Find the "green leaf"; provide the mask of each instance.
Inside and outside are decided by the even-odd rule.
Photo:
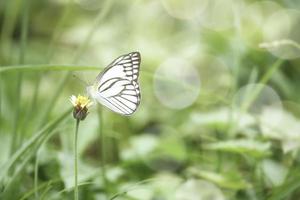
[[[7,72],[20,72],[25,71],[23,72],[36,71],[78,71],[91,70],[95,70],[100,71],[101,68],[93,66],[86,66],[68,65],[19,65],[15,66],[0,66],[0,73]]]
[[[286,180],[284,184],[279,187],[275,188],[272,192],[268,200],[281,200],[286,199],[296,190],[300,188],[300,172],[294,171],[294,172],[290,174],[289,178]]]
[[[254,157],[263,157],[270,154],[270,149],[271,143],[269,142],[261,142],[252,140],[240,139],[238,140],[234,140],[217,142],[208,144],[203,147],[210,150],[217,150],[227,152],[238,153],[250,155]]]
[[[63,121],[71,112],[71,109],[68,109],[67,111],[63,113],[58,117],[54,120],[46,125],[38,132],[31,137],[28,141],[24,143],[22,147],[19,148],[5,164],[0,173],[0,181],[3,181],[3,178],[7,175],[9,170],[14,166],[25,153],[31,150],[36,150],[38,149],[34,147],[37,143],[42,144],[43,140],[45,140],[48,133],[56,127],[57,127],[59,123]],[[29,152],[33,155],[36,152],[34,151]]]
[[[251,186],[250,183],[249,183],[242,179],[242,178],[238,173],[234,171],[232,172],[220,173],[216,173],[214,172],[201,170],[195,167],[191,167],[193,168],[188,169],[189,173],[190,173],[194,176],[208,180],[216,184],[221,187],[229,189],[233,189],[237,190],[242,189],[246,189],[250,187]]]

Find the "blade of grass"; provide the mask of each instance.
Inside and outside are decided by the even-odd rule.
[[[7,57],[6,63],[9,63],[11,60],[11,55],[12,37],[17,21],[17,17],[19,13],[20,7],[20,6],[22,2],[21,0],[12,0],[10,1],[6,1],[6,5],[2,27],[0,41],[0,49],[1,55],[5,58]]]
[[[3,82],[2,77],[3,79],[2,74],[0,74],[0,136],[2,132],[1,126],[2,128],[2,103],[3,93],[2,95],[3,91],[3,87],[4,81]]]
[[[40,184],[38,188],[38,190],[40,190],[45,189],[43,193],[45,193],[46,190],[46,192],[51,188],[52,184],[53,184],[57,182],[61,182],[61,180],[59,179],[55,180],[51,180],[45,183]],[[34,196],[35,190],[36,189],[33,189],[29,191],[24,194],[20,199],[20,200],[24,200],[29,199],[29,196],[30,198],[33,194]]]
[[[237,105],[233,104],[231,108],[230,117],[230,124],[229,129],[228,131],[230,135],[234,135],[235,134],[237,130],[237,126],[239,123],[241,118],[239,117],[244,113],[238,112],[238,116],[234,117],[234,114],[235,110],[240,109],[241,105]],[[250,74],[250,76],[247,84],[253,84],[257,82],[258,73],[256,69],[257,68],[253,68]],[[252,87],[248,87],[245,92],[245,94],[242,98],[241,101],[246,100],[249,96],[251,93]]]
[[[99,105],[98,107],[97,105],[98,111],[99,129],[100,138],[101,152],[101,166],[102,178],[101,176],[104,185],[104,189],[106,192],[107,194],[109,191],[109,183],[107,178],[105,164],[106,166],[106,153],[105,140],[104,125],[103,112]]]
[[[36,142],[33,146],[30,152],[22,156],[22,159],[16,168],[15,172],[10,176],[8,181],[5,186],[4,193],[4,197],[5,195],[5,193],[11,193],[10,186],[13,190],[15,184],[18,179],[16,179],[22,176],[21,172],[22,173],[23,172],[29,161],[33,158],[36,153],[44,143],[45,143],[56,133],[60,132],[56,126],[53,130],[50,130],[37,141]]]
[[[77,63],[88,46],[92,38],[99,26],[102,21],[107,15],[111,8],[113,4],[113,0],[106,0],[103,6],[103,8],[99,13],[95,19],[95,20],[83,43],[80,45],[74,55],[73,59],[73,63]]]
[[[38,181],[39,169],[38,171],[39,163],[39,148],[36,153],[36,156],[34,166],[34,188],[35,198],[38,199],[39,199],[38,185]]]
[[[21,16],[22,20],[21,25],[21,40],[19,58],[19,64],[22,65],[25,63],[25,57],[26,51],[25,51],[27,44],[28,26],[28,22],[29,18],[28,15],[30,7],[31,1],[32,0],[23,0],[22,3],[22,7],[21,12],[22,10]],[[23,76],[22,72],[20,72],[19,71],[17,80],[16,99],[16,108],[15,115],[14,128],[12,136],[13,137],[11,147],[11,154],[14,152],[18,145],[22,142],[21,139],[19,132],[18,134],[18,130],[20,123],[20,105],[21,99],[20,101],[22,89],[21,88],[22,84]]]
[[[78,49],[75,54],[73,59],[73,63],[77,63],[79,60],[81,56],[83,51],[85,50],[93,36],[95,32],[99,26],[100,22],[102,21],[109,11],[113,1],[111,0],[106,0],[104,6],[105,7],[101,10],[96,18],[92,27],[84,41],[78,48]],[[44,111],[44,116],[42,116],[40,126],[46,122],[51,111],[54,107],[61,93],[62,88],[65,86],[72,72],[68,72],[61,80],[58,85],[58,86],[50,99],[50,100],[45,112]]]
[[[282,64],[285,61],[280,59],[276,61],[264,75],[257,86],[258,87],[255,87],[253,91],[249,96],[249,98],[247,98],[247,101],[244,101],[241,108],[242,108],[242,111],[246,112],[258,96],[262,90],[265,84],[270,80],[272,76],[278,69]]]
[[[69,0],[67,4],[64,8],[64,9],[63,13],[54,29],[53,35],[51,41],[49,45],[47,54],[46,59],[49,63],[54,54],[55,50],[55,41],[59,38],[63,31],[62,32],[63,27],[69,16],[71,12],[73,3],[73,0]],[[30,110],[29,115],[33,115],[34,114],[34,110],[35,102],[37,102],[39,87],[40,83],[42,79],[41,78],[45,73],[46,72],[37,75],[39,76],[35,82],[35,87],[33,101],[32,106]],[[39,200],[38,187],[38,172],[39,158],[39,154],[37,151],[35,162],[34,178],[35,198]],[[44,194],[46,194],[46,192],[43,193],[41,199],[42,199]],[[26,126],[29,123],[25,123]]]
[[[284,184],[272,190],[271,194],[267,200],[280,200],[289,199],[288,197],[293,194],[294,191],[300,188],[300,176],[299,169],[295,169],[291,172],[291,176],[286,180]]]
[[[35,154],[25,154],[22,159],[17,166],[14,172],[9,178],[9,179],[6,183],[3,193],[3,197],[6,199],[10,199],[8,197],[12,192],[15,187],[14,185],[15,185],[18,180],[21,176],[21,174],[26,166],[30,160],[34,155]],[[39,147],[39,145],[37,144],[35,144],[33,148],[32,148],[35,153]]]
[[[55,27],[53,33],[51,40],[49,44],[48,50],[47,54],[46,59],[48,62],[49,63],[54,54],[55,50],[55,41],[57,41],[57,40],[63,32],[62,29],[70,14],[72,9],[71,9],[73,4],[73,0],[69,0],[66,6],[65,7],[61,17],[60,17],[58,22]]]
[[[18,149],[11,157],[6,163],[2,169],[0,173],[0,182],[3,181],[4,177],[8,174],[8,172],[11,168],[11,167],[15,165],[18,161],[27,151],[33,147],[36,142],[37,142],[44,136],[56,127],[69,115],[70,115],[72,109],[71,108],[69,109],[61,114],[61,115],[51,122],[47,124],[39,131],[35,134]]]
[[[146,179],[136,183],[132,185],[127,187],[127,188],[120,192],[116,194],[115,194],[108,199],[110,200],[114,200],[125,195],[129,192],[134,190],[146,183],[149,183],[154,182],[159,180],[155,178],[149,178],[151,179]]]
[[[101,68],[93,66],[88,66],[70,65],[56,65],[43,64],[39,65],[22,65],[6,66],[2,66],[2,68],[0,68],[0,73],[11,72],[16,72],[20,71],[24,72],[37,71],[76,71],[95,70],[100,70]]]

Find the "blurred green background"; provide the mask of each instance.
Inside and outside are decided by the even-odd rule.
[[[81,122],[79,130],[79,163],[80,199],[89,200],[234,200],[298,200],[300,195],[300,120],[299,69],[300,45],[300,0],[263,1],[257,0],[123,0],[0,0],[0,199],[6,200],[31,199],[73,199],[73,136],[76,122],[72,117],[70,95],[86,94],[85,87],[77,77],[91,84],[102,69],[120,55],[139,50],[142,58],[140,80],[142,98],[140,106],[132,117],[119,116],[102,106],[93,105],[86,120]]]

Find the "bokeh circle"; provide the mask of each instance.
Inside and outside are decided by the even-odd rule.
[[[187,20],[193,19],[195,18],[206,8],[207,0],[202,0],[201,3],[197,0],[188,0],[190,1],[182,0],[162,0],[162,4],[168,14],[175,18]]]
[[[204,180],[190,179],[185,182],[178,188],[177,189],[175,193],[175,200],[225,200],[225,198],[221,190],[216,186],[212,183]]]
[[[274,55],[280,58],[287,59],[294,59],[300,57],[300,13],[298,10],[288,9],[282,9],[268,17],[263,27],[264,41],[263,43],[265,48],[271,52]]]
[[[179,58],[170,58],[161,64],[157,69],[154,76],[154,91],[156,96],[161,103],[167,107],[173,109],[182,109],[187,107],[191,105],[196,101],[200,91],[200,80],[198,72],[194,66],[187,60]]]
[[[243,111],[247,111],[251,114],[260,114],[267,108],[273,107],[281,110],[283,106],[282,105],[281,99],[280,97],[274,89],[267,85],[256,83],[252,83],[244,86],[240,88],[237,92],[234,97],[234,107]]]

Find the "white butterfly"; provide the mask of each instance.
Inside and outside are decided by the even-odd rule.
[[[97,76],[95,81],[93,85],[87,87],[87,91],[90,96],[113,111],[120,114],[125,115],[129,115],[133,114],[136,110],[140,103],[141,96],[138,82],[139,70],[141,59],[139,52],[133,52],[121,56],[116,59],[109,65]]]

